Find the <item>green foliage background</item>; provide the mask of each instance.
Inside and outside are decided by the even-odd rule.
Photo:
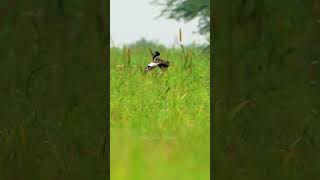
[[[198,179],[202,180],[209,179],[210,175],[210,78],[209,53],[204,53],[196,48],[184,50],[190,54],[185,57],[181,49],[174,49],[160,48],[161,57],[170,61],[170,66],[166,73],[157,68],[145,75],[144,69],[152,59],[149,49],[139,44],[129,49],[110,48],[111,88],[110,92],[111,120],[110,124],[111,138],[110,146],[111,150],[110,159],[111,179],[123,180],[130,179],[135,180],[164,179],[173,180],[177,179],[190,180]]]
[[[320,38],[319,34],[320,4],[319,0],[293,1],[239,0],[233,1],[228,0],[220,1],[212,1],[212,11],[213,49],[212,54],[214,58],[213,65],[213,94],[214,98],[213,125],[213,179],[236,179],[240,180],[261,179],[319,179],[320,175],[319,155],[320,141],[319,126],[319,112],[320,108],[319,83]]]
[[[31,179],[35,180],[54,179],[106,179],[108,174],[107,167],[107,155],[105,150],[107,86],[106,47],[107,18],[106,17],[107,1],[83,1],[79,0],[65,1],[61,0],[55,1],[12,1],[6,0],[1,2],[0,11],[0,96],[2,102],[0,106],[0,179]]]
[[[320,177],[319,154],[319,60],[320,55],[319,34],[320,2],[317,0],[291,1],[218,0],[210,3],[213,7],[211,13],[213,36],[213,93],[214,98],[213,147],[213,177],[219,179],[316,179]],[[105,12],[100,9],[107,6],[105,1],[17,1],[4,0],[0,8],[0,77],[1,89],[0,94],[2,102],[0,106],[0,179],[98,179],[107,177],[107,161],[104,155],[104,147],[107,77],[107,69],[101,62],[105,63],[104,24]],[[202,177],[207,178],[208,158],[209,122],[200,123],[191,120],[194,112],[175,114],[162,112],[163,118],[155,122],[148,119],[151,115],[143,113],[138,105],[144,99],[134,99],[133,92],[142,92],[142,87],[155,87],[152,91],[160,96],[150,96],[149,107],[150,112],[155,111],[156,104],[152,104],[152,98],[163,98],[163,85],[169,84],[171,88],[167,94],[174,92],[175,81],[178,82],[176,92],[184,86],[192,89],[182,89],[186,94],[200,87],[206,87],[205,82],[187,75],[188,71],[171,68],[179,74],[177,78],[165,77],[159,82],[155,76],[162,76],[156,73],[152,76],[147,76],[145,81],[128,81],[126,86],[111,86],[127,93],[134,106],[126,106],[127,100],[120,94],[113,100],[120,113],[113,112],[114,118],[113,131],[116,138],[111,138],[116,155],[114,160],[115,176],[132,177],[139,179],[163,172],[171,177],[179,177],[180,172],[187,173],[185,178]],[[120,76],[136,78],[143,75],[139,71],[145,62],[131,69],[124,66],[129,73],[122,73],[114,63],[114,73]],[[163,141],[157,145],[142,139],[150,134],[154,138],[176,136],[178,144]],[[204,102],[197,97],[207,98],[208,92],[200,90],[188,101],[196,112],[197,103]],[[159,104],[160,108],[169,107],[178,110],[181,104],[175,104],[172,99],[182,97],[171,95],[168,105]],[[176,124],[167,117],[189,117],[189,120]],[[208,70],[193,70],[206,77]],[[173,149],[170,157],[162,149]],[[126,170],[121,163],[123,159],[128,161]],[[147,167],[149,174],[141,174],[146,170],[138,168]],[[182,59],[177,55],[170,55],[174,59]],[[159,165],[162,169],[152,168],[154,164]],[[188,169],[190,164],[199,166]],[[195,81],[192,87],[186,83]],[[132,158],[126,158],[127,150]],[[127,83],[121,80],[113,83]],[[188,149],[188,154],[180,154]],[[184,81],[177,79],[187,77]],[[166,122],[172,126],[166,127]],[[189,159],[185,157],[198,157]],[[199,65],[204,68],[209,66]]]

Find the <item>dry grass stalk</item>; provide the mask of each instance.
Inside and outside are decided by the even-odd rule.
[[[179,40],[182,45],[182,31],[180,27],[179,29]]]
[[[188,62],[188,55],[185,51],[185,48],[182,42],[182,36],[183,38],[182,31],[182,30],[183,29],[179,28],[179,43],[182,50],[184,62],[184,64],[185,68]]]
[[[127,61],[128,65],[130,65],[131,57],[131,50],[129,47],[127,50]]]

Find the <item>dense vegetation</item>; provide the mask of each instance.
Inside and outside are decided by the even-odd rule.
[[[128,179],[138,180],[151,179],[156,180],[165,179],[172,180],[177,179],[192,180],[197,179],[201,180],[209,179],[210,173],[210,105],[210,77],[209,55],[197,49],[188,49],[183,53],[182,49],[168,49],[164,48],[158,49],[161,53],[161,57],[169,60],[171,65],[166,73],[157,68],[145,75],[144,68],[152,59],[148,48],[141,47],[136,45],[131,48],[112,48],[110,61],[111,79],[110,103],[111,107],[111,162],[111,179],[123,180]]]
[[[320,175],[319,166],[320,158],[319,154],[320,142],[319,120],[320,102],[319,87],[320,33],[320,10],[319,1],[314,0],[300,1],[270,1],[264,0],[258,1],[252,0],[242,1],[219,0],[213,3],[213,13],[212,26],[214,38],[213,85],[214,106],[213,137],[213,179],[235,179],[240,180],[267,179],[319,179]]]
[[[7,0],[1,1],[0,22],[0,95],[1,99],[0,110],[0,180],[6,180],[13,179],[17,180],[22,179],[38,180],[55,179],[106,179],[108,174],[107,167],[108,161],[104,147],[106,141],[105,137],[106,133],[107,78],[106,57],[105,51],[106,47],[105,34],[107,30],[105,13],[99,10],[108,8],[104,1],[83,1],[79,0],[65,1],[12,1]]]

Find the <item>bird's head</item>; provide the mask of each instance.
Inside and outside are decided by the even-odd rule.
[[[156,57],[160,56],[160,52],[159,51],[155,51],[153,58],[153,61]]]
[[[159,51],[155,51],[155,56],[160,56],[160,52]]]

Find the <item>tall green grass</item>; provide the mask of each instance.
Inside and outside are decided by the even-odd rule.
[[[170,63],[169,71],[163,72],[159,69],[155,69],[146,75],[143,70],[152,58],[148,49],[135,47],[128,51],[128,49],[110,48],[110,54],[111,88],[110,92],[111,120],[110,124],[111,136],[111,162],[111,179],[124,180],[163,179],[200,180],[209,179],[210,173],[210,81],[209,55],[196,49],[190,50],[187,57],[183,54],[181,49],[159,49],[162,58],[168,59]]]

